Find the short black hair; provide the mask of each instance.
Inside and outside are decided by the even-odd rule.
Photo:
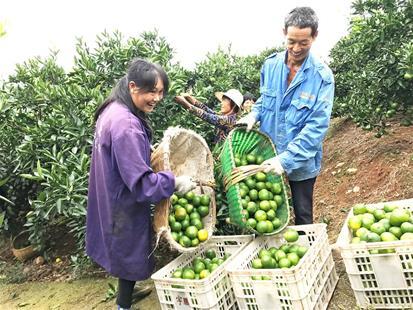
[[[248,100],[251,100],[255,102],[256,101],[256,97],[251,93],[250,92],[246,92],[243,96],[243,103]]]
[[[297,27],[301,29],[310,27],[312,31],[310,35],[315,36],[318,29],[318,18],[315,12],[312,8],[308,7],[296,7],[286,16],[284,24],[284,28],[286,31],[288,27]]]

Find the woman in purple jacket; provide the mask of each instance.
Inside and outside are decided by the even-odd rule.
[[[168,91],[169,81],[165,72],[160,66],[141,59],[134,59],[130,65],[127,73],[117,84],[110,95],[97,110],[95,115],[96,123],[89,180],[86,239],[86,253],[110,274],[119,278],[119,287],[117,301],[118,309],[127,309],[131,307],[133,289],[136,281],[147,279],[153,273],[154,261],[152,254],[152,229],[149,205],[171,196],[176,191],[184,193],[196,186],[188,176],[176,177],[169,171],[154,172],[150,165],[150,147],[152,131],[145,114],[152,112]]]

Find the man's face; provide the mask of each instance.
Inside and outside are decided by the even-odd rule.
[[[286,43],[288,54],[288,60],[294,63],[302,63],[309,53],[311,47],[317,36],[316,32],[313,36],[311,27],[305,28],[299,28],[291,26],[284,30],[284,34],[286,38]]]

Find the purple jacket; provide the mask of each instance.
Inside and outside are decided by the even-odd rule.
[[[173,195],[175,184],[174,175],[169,171],[154,173],[150,165],[150,143],[147,132],[141,120],[130,112],[128,108],[121,103],[113,102],[102,112],[96,124],[94,143],[93,147],[89,180],[86,237],[86,253],[110,274],[116,277],[133,281],[145,280],[151,275],[154,265],[153,255],[149,256],[152,250],[152,229],[150,213],[150,205]]]

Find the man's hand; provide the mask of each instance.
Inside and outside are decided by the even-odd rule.
[[[284,171],[279,159],[277,156],[274,157],[264,161],[261,165],[266,167],[265,168],[264,173],[273,172],[277,175],[281,175]]]
[[[179,176],[175,178],[175,191],[181,194],[184,194],[188,192],[196,187],[196,183],[192,181],[191,177],[184,175],[183,176]]]
[[[243,117],[239,120],[238,119],[237,124],[246,124],[247,126],[247,132],[251,130],[256,122],[256,114],[252,112],[250,112],[250,113]]]

